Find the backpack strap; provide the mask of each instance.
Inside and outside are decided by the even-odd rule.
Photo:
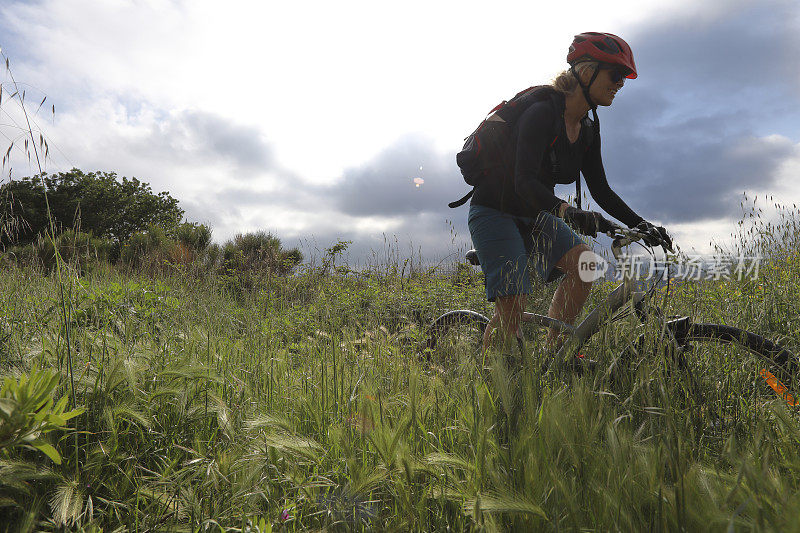
[[[592,130],[592,137],[587,145],[587,151],[592,142],[599,142],[599,121],[596,110],[596,106],[592,108],[593,117]],[[576,207],[581,210],[581,173],[579,172],[577,177],[576,184]],[[587,116],[584,120],[588,120]]]
[[[473,196],[475,190],[474,186],[467,194],[460,199],[452,202],[448,203],[448,208],[455,208],[459,207],[463,205]]]

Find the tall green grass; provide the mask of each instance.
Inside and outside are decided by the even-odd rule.
[[[621,322],[597,335],[585,349],[600,361],[598,372],[582,377],[541,375],[537,361],[543,349],[536,331],[528,332],[531,355],[524,368],[507,368],[503,360],[479,361],[467,343],[451,354],[433,353],[431,363],[420,360],[425,324],[447,309],[466,307],[489,313],[480,276],[472,270],[415,267],[409,276],[400,263],[354,273],[331,259],[290,277],[270,277],[244,291],[231,276],[143,275],[98,268],[81,277],[66,265],[62,278],[11,266],[0,276],[0,364],[6,377],[51,368],[62,376],[54,397],[72,396],[67,354],[72,356],[75,405],[85,411],[68,422],[72,429],[50,431],[45,437],[61,455],[61,465],[36,450],[8,446],[0,452],[0,522],[6,530],[184,530],[188,531],[323,530],[790,530],[800,510],[800,426],[797,415],[756,378],[759,362],[733,347],[709,344],[689,355],[689,372],[678,371],[658,338],[658,323]],[[775,254],[756,280],[684,283],[658,294],[668,313],[735,325],[778,339],[796,351],[800,337],[797,308],[800,261],[795,254]],[[647,345],[625,362],[617,358],[641,331],[649,332]],[[542,312],[553,289],[540,286],[531,306]],[[591,298],[596,303],[610,288],[597,283]]]
[[[529,331],[525,365],[508,367],[503,356],[476,357],[474,344],[460,343],[451,352],[422,353],[426,324],[445,310],[464,307],[489,313],[480,277],[466,267],[427,269],[392,246],[370,267],[355,273],[340,263],[346,242],[330,247],[321,263],[292,276],[219,274],[208,268],[153,268],[143,272],[65,262],[52,225],[46,252],[54,267],[51,274],[3,260],[0,275],[0,531],[191,531],[378,530],[402,531],[675,530],[797,530],[800,511],[800,426],[797,412],[772,394],[756,375],[762,363],[732,346],[704,345],[688,356],[688,370],[678,370],[661,340],[659,323],[620,322],[600,332],[585,349],[600,362],[598,371],[582,377],[541,374],[542,332]],[[779,215],[767,223],[761,204],[749,206],[730,252],[765,256],[758,279],[679,284],[657,295],[668,314],[687,314],[699,321],[720,322],[761,333],[798,351],[800,346],[798,212],[773,204]],[[2,165],[14,147],[36,164],[49,150],[18,91],[5,100],[18,101],[23,120]],[[538,287],[529,305],[543,312],[554,288]],[[247,259],[291,266],[298,256]],[[17,220],[0,213],[0,232],[12,233]],[[611,287],[597,283],[589,304],[597,303]],[[642,332],[648,340],[642,348],[629,349]],[[141,235],[141,248],[157,244]]]

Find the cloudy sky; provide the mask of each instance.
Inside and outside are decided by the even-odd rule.
[[[468,242],[467,206],[451,211],[446,204],[467,192],[453,157],[467,135],[496,103],[529,86],[550,81],[565,65],[566,50],[575,32],[608,31],[624,37],[633,47],[640,78],[628,81],[611,108],[600,108],[604,161],[611,185],[642,217],[667,226],[685,250],[706,250],[710,241],[724,241],[741,215],[742,193],[770,194],[789,204],[800,201],[800,5],[796,0],[710,0],[706,2],[647,0],[593,2],[576,0],[542,8],[534,1],[456,1],[409,0],[398,3],[367,1],[48,0],[19,2],[0,0],[0,45],[32,111],[47,97],[34,119],[50,143],[49,173],[74,167],[136,177],[179,198],[190,220],[210,223],[219,242],[243,231],[267,230],[313,254],[340,239],[353,240],[349,257],[354,263],[384,254],[387,241],[403,256],[420,253],[428,261],[446,258]],[[18,136],[11,120],[15,113],[6,97],[0,127],[7,143]],[[14,151],[12,178],[36,172],[18,149]],[[7,71],[1,81],[8,95],[10,78]],[[574,188],[556,190],[565,197]]]

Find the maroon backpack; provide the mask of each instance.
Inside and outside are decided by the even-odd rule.
[[[463,148],[456,156],[456,161],[466,183],[474,187],[492,181],[501,181],[503,177],[514,172],[516,153],[513,131],[517,120],[534,103],[550,100],[557,109],[559,104],[555,99],[557,92],[549,85],[531,87],[515,95],[511,100],[502,102],[493,108],[475,131],[466,138]],[[559,168],[554,146],[557,135],[550,144],[549,156],[554,173],[558,174]],[[467,202],[474,192],[474,189],[460,199],[448,204],[450,208],[456,208]],[[578,207],[580,205],[580,177],[576,183]],[[556,118],[555,131],[559,130],[558,118]]]

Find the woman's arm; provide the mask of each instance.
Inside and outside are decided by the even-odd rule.
[[[609,186],[602,162],[599,138],[595,138],[584,158],[581,171],[586,179],[587,184],[592,197],[603,210],[629,227],[633,227],[644,220],[632,210]]]

